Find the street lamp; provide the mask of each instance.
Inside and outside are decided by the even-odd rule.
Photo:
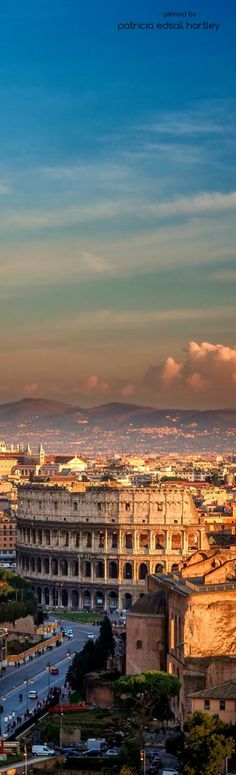
[[[62,742],[63,726],[63,712],[61,712],[60,717],[60,749],[62,746]]]

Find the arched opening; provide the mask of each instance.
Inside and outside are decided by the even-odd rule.
[[[179,567],[177,563],[174,563],[171,567],[171,572],[174,573],[178,573],[179,571]]]
[[[102,561],[98,561],[96,567],[96,577],[99,578],[104,578],[104,563]]]
[[[45,558],[44,561],[44,572],[45,574],[49,574],[49,558]]]
[[[155,565],[155,572],[156,574],[160,574],[163,573],[163,565],[159,563]]]
[[[46,545],[50,545],[50,532],[47,528],[44,532],[44,540]]]
[[[74,590],[72,591],[71,600],[73,610],[77,610],[79,606],[79,595],[77,590]]]
[[[64,547],[68,547],[69,545],[69,532],[67,531],[62,531],[61,534],[61,545]]]
[[[36,531],[34,527],[32,530],[32,543],[35,544],[36,542]]]
[[[165,546],[165,536],[164,532],[158,532],[155,537],[155,549],[158,550],[164,550]]]
[[[42,545],[42,529],[38,529],[37,536],[37,543],[40,545]]]
[[[49,590],[46,586],[44,589],[44,601],[45,605],[49,605]]]
[[[89,610],[91,609],[91,594],[89,590],[85,590],[84,594],[83,595],[83,609],[88,611]]]
[[[37,559],[37,572],[40,573],[41,573],[41,559],[39,556]]]
[[[35,559],[33,556],[31,559],[31,571],[34,572],[35,572]]]
[[[40,587],[38,587],[37,590],[37,594],[38,604],[40,605],[42,602],[42,592]]]
[[[111,561],[109,564],[109,577],[115,579],[119,578],[118,577],[118,565],[116,561]]]
[[[52,575],[58,575],[58,560],[54,558],[53,557],[51,564],[51,569]]]
[[[75,537],[75,547],[78,548],[79,548],[80,544],[80,533],[78,532],[76,532]]]
[[[115,531],[113,531],[111,537],[111,548],[117,548],[118,546],[118,533]]]
[[[133,577],[133,573],[132,564],[128,562],[124,564],[123,571],[123,578],[127,580],[131,580]]]
[[[126,533],[125,534],[125,539],[124,537],[125,544],[125,548],[128,549],[132,549],[133,547],[133,538],[132,533],[128,532]]]
[[[84,572],[85,577],[90,578],[91,576],[91,562],[89,561],[85,561]]]
[[[146,577],[148,572],[148,568],[146,563],[141,563],[139,567],[139,580],[145,580]]]
[[[86,532],[86,548],[91,548],[92,546],[92,533],[90,532]]]
[[[177,550],[181,549],[181,533],[174,533],[172,534],[171,545],[171,549],[173,550]]]
[[[96,609],[101,610],[105,609],[104,608],[104,596],[102,592],[101,591],[97,591],[95,597],[95,605]]]
[[[118,596],[116,592],[115,591],[111,591],[109,594],[109,610],[112,611],[116,610],[118,607]]]
[[[124,608],[127,610],[131,608],[132,604],[132,595],[130,593],[126,593],[124,597]]]
[[[29,572],[29,558],[30,557],[26,556],[26,572]]]
[[[61,575],[63,576],[67,576],[68,574],[68,564],[67,560],[63,559],[62,561],[61,559]]]
[[[72,576],[78,576],[79,571],[79,567],[78,562],[79,561],[76,560],[72,561],[71,569],[72,571]]]
[[[56,587],[53,587],[52,592],[53,607],[54,606],[58,606],[58,591]]]
[[[198,549],[198,534],[192,533],[191,532],[188,536],[188,549],[193,551],[197,549]]]
[[[68,603],[68,593],[66,589],[62,589],[61,597],[62,605],[63,607],[67,607]]]
[[[145,530],[145,532],[140,533],[139,538],[139,547],[144,549],[148,549],[149,543],[149,539],[148,534]]]

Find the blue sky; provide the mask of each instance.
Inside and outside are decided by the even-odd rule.
[[[235,329],[235,221],[236,199],[235,172],[235,3],[178,4],[86,0],[86,4],[76,0],[42,0],[38,3],[8,0],[0,10],[0,283],[1,363],[0,401],[28,395],[52,396],[86,405],[111,400],[129,400],[164,406],[231,406],[235,404],[236,368]],[[117,30],[117,25],[130,22],[177,23],[182,17],[163,17],[169,11],[195,13],[197,17],[183,17],[183,21],[219,23],[219,30]]]

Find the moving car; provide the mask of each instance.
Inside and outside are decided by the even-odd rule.
[[[49,669],[50,674],[53,675],[58,675],[59,673],[59,671],[57,667],[55,666],[51,666]]]
[[[30,690],[28,697],[28,698],[32,700],[37,699],[38,699],[38,692],[35,690]]]
[[[45,744],[43,745],[33,745],[32,748],[32,752],[33,756],[51,756],[55,754],[55,750],[50,748]]]

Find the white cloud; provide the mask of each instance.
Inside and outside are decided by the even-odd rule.
[[[182,404],[191,402],[193,394],[201,394],[208,405],[216,406],[217,402],[219,406],[236,406],[236,346],[231,347],[221,344],[215,344],[207,341],[199,343],[192,340],[185,349],[182,361],[178,362],[171,355],[161,364],[150,367],[144,376],[144,382],[149,388],[152,394],[164,396],[168,392],[170,401],[174,404],[181,399]]]

